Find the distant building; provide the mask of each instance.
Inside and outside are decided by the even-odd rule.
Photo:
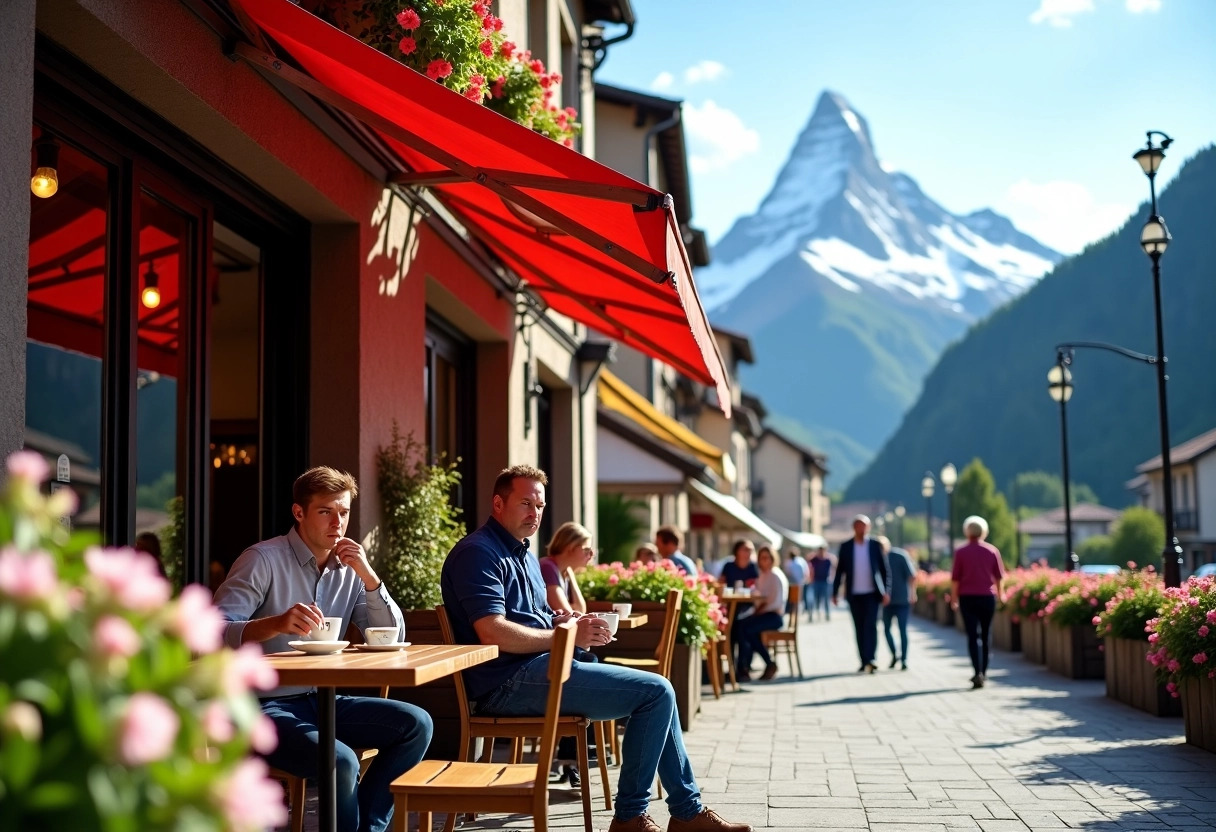
[[[812,546],[823,545],[821,536],[830,516],[830,501],[824,491],[824,480],[827,474],[826,458],[823,454],[771,427],[765,427],[753,453],[752,508],[772,524],[808,538],[790,537],[788,541],[803,548],[802,539]]]
[[[1171,448],[1170,454],[1175,532],[1184,551],[1184,575],[1202,564],[1216,561],[1216,453],[1216,428]],[[1127,488],[1135,493],[1139,504],[1163,514],[1164,498],[1162,483],[1162,457],[1159,455],[1137,466],[1138,476],[1127,483]]]
[[[1062,549],[1065,544],[1065,518],[1064,507],[1059,507],[1024,520],[1018,524],[1019,531],[1028,536],[1025,557],[1031,562],[1048,557],[1058,547]],[[1109,534],[1111,526],[1121,513],[1118,509],[1092,504],[1076,504],[1071,510],[1072,532],[1072,541],[1074,552],[1086,540],[1096,536]]]

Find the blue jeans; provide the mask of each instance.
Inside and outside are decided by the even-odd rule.
[[[812,616],[815,610],[822,609],[825,621],[830,619],[830,599],[832,586],[830,581],[825,580],[821,581],[814,581],[812,584],[812,594],[813,599],[809,612]]]
[[[908,652],[908,625],[910,606],[906,604],[892,604],[883,607],[882,616],[885,639],[894,658],[898,657],[906,665]],[[897,622],[900,635],[901,652],[896,651],[895,642],[891,630],[892,619]]]
[[[732,629],[738,643],[738,660],[736,665],[737,673],[749,673],[754,653],[758,654],[768,667],[772,662],[771,656],[762,641],[761,632],[781,629],[783,622],[782,616],[775,612],[766,612],[746,617],[736,622]]]
[[[338,829],[344,832],[385,832],[389,827],[393,813],[393,799],[389,787],[394,779],[420,762],[431,741],[433,727],[430,715],[414,705],[390,699],[339,695],[335,703]],[[316,777],[319,742],[317,696],[312,694],[262,701],[262,710],[275,724],[279,739],[277,748],[265,758],[270,765],[300,777]],[[359,761],[352,748],[376,748],[380,750],[360,783]]]
[[[615,817],[626,821],[646,812],[650,801],[650,788],[656,774],[667,793],[667,803],[672,817],[688,819],[702,811],[700,795],[684,745],[673,690],[669,682],[659,674],[606,664],[575,661],[562,693],[561,714],[580,715],[596,721],[629,717],[624,739],[623,758],[619,773]],[[506,716],[543,716],[550,686],[547,675],[548,652],[532,659],[501,686],[479,700],[476,713]]]

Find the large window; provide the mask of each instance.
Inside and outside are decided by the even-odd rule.
[[[474,450],[473,399],[475,388],[474,345],[455,328],[433,313],[428,313],[425,346],[424,387],[426,412],[425,439],[429,455],[433,462],[456,462],[463,484],[453,496],[453,501],[464,510],[466,523],[476,524],[477,518],[471,514],[476,504],[472,472],[476,470],[473,457]]]

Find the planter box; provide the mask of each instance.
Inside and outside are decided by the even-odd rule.
[[[914,614],[920,617],[930,619],[934,619],[936,615],[935,603],[930,601],[923,595],[919,595],[913,607]]]
[[[1146,641],[1107,637],[1105,641],[1105,664],[1106,696],[1156,716],[1179,716],[1182,712],[1180,700],[1170,696],[1163,683],[1158,681],[1154,667],[1145,659],[1151,645]]]
[[[1023,619],[1021,626],[1021,639],[1023,654],[1027,660],[1041,664],[1046,664],[1045,625],[1042,619],[1035,617]]]
[[[1046,663],[1049,670],[1071,679],[1100,679],[1105,677],[1105,660],[1102,648],[1102,641],[1098,636],[1093,625],[1087,624],[1062,627],[1046,621],[1045,632]]]
[[[938,596],[935,601],[935,620],[939,623],[946,626],[954,626],[955,613],[952,609],[947,599],[942,596]]]
[[[700,647],[694,648],[686,644],[676,643],[674,650],[670,680],[675,692],[681,726],[684,732],[690,731],[693,717],[700,713],[702,693],[702,677],[703,657]]]
[[[1216,680],[1204,678],[1186,679],[1180,684],[1181,700],[1187,743],[1216,754]]]
[[[1022,651],[1021,626],[1020,621],[1014,621],[1011,613],[1006,610],[997,610],[994,616],[991,633],[993,645],[998,649],[1014,652]]]

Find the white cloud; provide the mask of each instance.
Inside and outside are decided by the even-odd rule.
[[[1160,11],[1162,0],[1125,0],[1126,9],[1133,14],[1137,14],[1145,12],[1156,12]]]
[[[714,81],[723,76],[727,73],[727,68],[719,62],[711,60],[703,60],[684,70],[683,76],[686,83],[691,84]]]
[[[1080,14],[1094,11],[1094,5],[1093,0],[1040,0],[1040,6],[1029,18],[1031,23],[1037,24],[1045,22],[1054,27],[1067,27],[1072,25],[1072,18]],[[1129,4],[1139,0],[1128,0]]]
[[[693,173],[703,173],[723,168],[743,157],[757,152],[760,145],[760,137],[757,131],[746,126],[735,112],[721,107],[711,100],[706,100],[702,106],[686,103],[683,110],[683,123],[690,144],[689,163]]]
[[[1062,181],[1035,183],[1024,179],[1011,186],[995,208],[1010,218],[1018,228],[1043,243],[1065,254],[1076,253],[1089,243],[1097,241],[1121,226],[1135,208],[1135,204],[1099,203],[1081,183]]]
[[[649,86],[653,90],[665,90],[670,88],[674,82],[674,77],[671,72],[663,71],[653,79]]]

